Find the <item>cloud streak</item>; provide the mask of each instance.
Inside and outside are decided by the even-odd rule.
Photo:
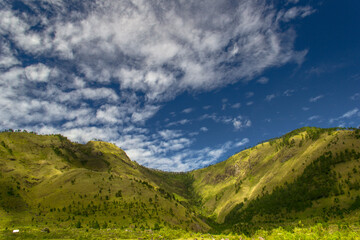
[[[319,95],[315,97],[311,97],[309,100],[309,102],[313,102],[312,103],[316,102],[324,97],[324,95]]]
[[[353,109],[346,112],[340,116],[336,118],[331,118],[329,121],[330,124],[333,124],[335,122],[339,122],[339,126],[340,126],[344,125],[344,121],[352,118],[359,117],[360,117],[360,112],[358,108],[357,107]]]

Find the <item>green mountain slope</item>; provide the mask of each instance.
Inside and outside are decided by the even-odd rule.
[[[157,228],[165,225],[171,227],[178,227],[189,230],[204,231],[210,228],[203,221],[198,218],[197,214],[177,192],[184,192],[184,187],[177,191],[174,183],[169,190],[169,184],[181,181],[188,175],[166,174],[167,183],[159,183],[162,173],[147,169],[130,160],[124,152],[113,144],[97,141],[91,141],[84,145],[71,142],[59,135],[47,136],[41,136],[30,133],[19,133],[5,132],[0,134],[0,212],[3,217],[0,221],[5,225],[52,224],[63,226],[84,226],[97,228],[103,226],[124,227]]]
[[[360,130],[345,130],[310,128],[302,128],[238,153],[223,162],[204,168],[185,173],[169,173],[146,168],[130,160],[124,151],[112,144],[99,141],[92,141],[85,144],[73,143],[59,135],[40,136],[32,133],[18,132],[0,132],[0,225],[5,226],[48,226],[82,228],[126,228],[157,229],[162,227],[177,228],[194,231],[209,231],[211,226],[216,229],[237,232],[247,232],[260,227],[273,227],[294,224],[301,220],[310,224],[319,221],[342,219],[358,220],[360,203]]]
[[[268,141],[234,155],[224,162],[202,169],[196,170],[192,172],[195,179],[194,188],[201,197],[205,213],[219,223],[224,223],[230,228],[235,224],[246,224],[239,230],[244,230],[251,224],[259,226],[266,222],[275,223],[293,221],[297,219],[312,219],[316,217],[322,220],[337,216],[334,212],[343,217],[343,213],[348,213],[348,209],[354,209],[354,204],[360,193],[359,189],[360,177],[360,146],[359,131],[310,128],[302,128],[287,134],[281,138]]]

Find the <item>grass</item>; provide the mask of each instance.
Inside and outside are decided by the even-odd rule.
[[[259,230],[251,236],[247,236],[243,234],[232,234],[234,233],[224,234],[198,233],[181,230],[176,230],[168,228],[164,228],[160,230],[152,230],[148,229],[144,230],[136,229],[116,229],[112,228],[96,230],[98,229],[84,228],[77,229],[71,228],[51,228],[49,233],[44,232],[41,227],[36,228],[34,227],[20,228],[20,233],[12,233],[12,229],[1,229],[0,237],[11,240],[12,239],[177,239],[181,240],[200,239],[208,240],[219,239],[224,239],[235,240],[241,239],[245,240],[256,239],[279,240],[284,239],[306,239],[310,240],[327,239],[360,239],[360,227],[358,223],[352,224],[341,223],[335,224],[323,224],[319,223],[310,227],[306,227],[300,222],[293,228],[288,230],[281,227],[273,229],[269,231],[265,230]]]
[[[352,234],[358,234],[358,208],[351,208],[360,194],[360,163],[355,159],[334,165],[330,171],[337,172],[336,184],[342,185],[342,194],[325,197],[312,201],[312,206],[301,211],[284,214],[281,218],[274,215],[254,215],[254,229],[249,236],[234,234],[233,224],[239,223],[239,218],[233,223],[224,222],[227,216],[241,203],[244,210],[256,199],[260,199],[266,194],[270,194],[277,188],[294,182],[320,156],[329,151],[335,154],[350,149],[360,153],[360,140],[358,132],[350,130],[333,130],[310,128],[303,128],[238,153],[223,162],[201,169],[185,173],[170,173],[146,168],[129,159],[125,152],[113,144],[99,141],[91,141],[86,144],[73,143],[61,135],[37,135],[33,133],[17,132],[0,132],[0,228],[5,239],[54,239],[58,238],[81,239],[120,239],[157,238],[180,239],[211,238],[248,239],[262,237],[266,239],[315,239],[319,236],[324,239],[351,238]],[[17,235],[10,232],[14,228],[18,228],[22,231]],[[336,215],[341,209],[352,209],[341,215]],[[50,233],[40,232],[45,227],[50,228]],[[307,225],[302,226],[298,225],[299,219]],[[318,226],[317,221],[326,223]],[[337,228],[343,224],[350,226]]]
[[[209,228],[206,223],[199,219],[193,209],[187,207],[188,197],[173,194],[169,185],[159,183],[152,179],[159,179],[157,172],[149,170],[145,175],[143,167],[130,160],[123,151],[112,144],[102,142],[92,141],[84,145],[73,143],[58,135],[40,136],[28,133],[0,133],[0,140],[6,144],[6,148],[0,146],[0,164],[1,168],[0,187],[0,207],[6,214],[5,226],[19,223],[28,226],[45,222],[52,224],[58,223],[63,227],[71,227],[79,220],[88,225],[91,221],[98,220],[102,224],[112,222],[117,227],[128,227],[132,225],[147,227],[153,227],[157,224],[163,227],[168,226],[190,229],[204,230]],[[174,174],[168,174],[168,179],[173,179],[178,185],[185,179]],[[122,197],[116,195],[120,191]],[[7,150],[12,148],[12,154]]]
[[[292,182],[297,176],[301,175],[305,168],[309,164],[315,159],[330,149],[334,152],[338,152],[343,151],[347,148],[360,150],[360,140],[354,135],[354,131],[346,130],[335,131],[334,129],[324,130],[319,128],[317,134],[315,128],[304,128],[292,132],[280,138],[263,143],[234,155],[225,161],[206,168],[193,171],[192,173],[195,177],[194,187],[201,197],[204,206],[210,215],[214,213],[217,217],[217,222],[221,223],[234,206],[246,200],[252,200],[266,192],[271,192],[276,186],[280,186],[287,182]],[[231,174],[230,168],[236,168],[236,174]],[[288,145],[283,143],[288,141]],[[221,181],[216,181],[216,179],[221,179]],[[224,196],[219,199],[220,195]]]

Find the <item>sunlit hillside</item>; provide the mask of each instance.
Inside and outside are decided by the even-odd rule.
[[[128,158],[124,151],[112,144],[98,141],[91,141],[84,145],[73,143],[60,135],[42,136],[31,133],[19,133],[5,132],[0,134],[1,194],[1,226],[52,225],[59,227],[76,227],[103,228],[111,227],[124,228],[156,229],[164,226],[182,228],[188,230],[205,231],[210,228],[196,216],[195,209],[189,206],[188,200],[177,194],[183,191],[183,184],[187,175],[167,174],[164,179],[160,173],[142,167]],[[181,182],[181,190],[177,191],[176,182]]]
[[[0,208],[2,232],[7,233],[13,228],[34,229],[72,229],[79,232],[106,229],[116,229],[133,232],[159,231],[169,229],[180,232],[220,233],[255,234],[258,229],[271,229],[281,227],[299,227],[299,220],[302,227],[313,226],[319,223],[355,223],[359,221],[360,195],[360,130],[347,130],[308,128],[302,128],[289,133],[279,138],[262,143],[238,153],[223,162],[204,168],[185,173],[171,173],[146,168],[129,159],[125,152],[113,144],[99,141],[91,141],[86,144],[73,143],[61,135],[39,135],[23,132],[4,132],[0,134],[0,183]]]

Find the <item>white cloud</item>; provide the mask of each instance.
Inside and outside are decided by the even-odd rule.
[[[252,101],[250,101],[245,104],[248,106],[249,106],[253,105],[254,102]]]
[[[146,105],[145,108],[141,109],[138,110],[133,113],[132,112],[132,117],[131,117],[133,122],[138,123],[144,124],[146,120],[147,120],[152,117],[156,114],[160,107],[158,106],[150,105]]]
[[[247,92],[245,95],[246,98],[252,98],[250,97],[254,96],[254,92]]]
[[[182,136],[182,135],[179,131],[171,130],[165,129],[167,130],[163,130],[158,132],[160,136],[167,140],[168,139],[176,138]]]
[[[287,3],[291,3],[295,4],[299,2],[301,0],[286,0],[289,2]]]
[[[307,107],[302,107],[303,112],[304,111],[307,111],[311,108]]]
[[[189,119],[183,119],[178,121],[172,122],[171,122],[165,126],[169,127],[172,126],[183,125],[187,124],[191,122]]]
[[[207,132],[208,130],[208,128],[206,127],[201,127],[200,130],[202,132]]]
[[[239,147],[244,145],[248,143],[249,143],[249,139],[247,138],[245,138],[235,144],[236,147]]]
[[[277,8],[267,1],[220,1],[206,2],[191,0],[184,4],[174,2],[98,0],[78,3],[82,7],[74,8],[71,1],[25,1],[30,11],[13,10],[11,1],[4,2],[0,11],[0,81],[0,126],[4,128],[28,128],[44,133],[60,132],[74,140],[83,142],[96,138],[112,141],[129,150],[129,154],[133,159],[150,166],[170,170],[186,170],[216,162],[230,146],[225,144],[210,150],[206,148],[191,152],[181,151],[194,141],[161,128],[156,136],[149,136],[145,125],[159,110],[163,103],[186,91],[191,92],[209,91],[239,81],[248,81],[261,75],[266,69],[292,62],[301,64],[307,52],[294,50],[295,32],[282,23],[311,13],[311,7],[296,7],[291,11]],[[221,117],[219,121],[239,129],[251,126],[251,120],[240,117]],[[167,124],[173,126],[191,123],[187,118]],[[256,81],[265,85],[269,79],[262,77]],[[25,55],[34,61],[24,61]],[[238,63],[236,68],[226,67]],[[233,104],[234,109],[241,104]]]
[[[311,97],[309,100],[309,102],[316,102],[325,96],[323,95],[319,95],[315,97]]]
[[[28,80],[38,82],[47,82],[51,72],[51,69],[46,66],[45,65],[40,63],[41,64],[32,65],[25,68],[25,74]]]
[[[0,68],[9,68],[14,66],[20,64],[20,61],[15,57],[10,48],[9,43],[8,43],[4,41],[0,41],[0,53],[1,51],[0,58]]]
[[[220,122],[226,124],[232,124],[235,130],[239,130],[241,129],[250,127],[252,124],[251,120],[240,115],[236,117],[224,116],[219,116],[215,114],[205,114],[198,119],[198,120],[203,121],[201,120],[207,119],[211,119],[216,122]]]
[[[230,149],[234,147],[232,142],[230,141],[229,141],[224,144],[219,146],[220,147],[210,149],[208,148],[203,149],[203,150],[199,153],[205,154],[202,151],[204,151],[207,156],[211,159],[212,159],[212,163],[213,162],[217,160],[222,156]]]
[[[197,131],[193,132],[190,132],[188,135],[191,137],[198,136],[199,134],[199,132]]]
[[[231,108],[237,109],[241,107],[241,103],[236,103],[232,105]]]
[[[210,150],[208,154],[208,155],[213,158],[217,159],[222,155],[223,155],[226,150],[221,148],[222,149]]]
[[[352,100],[356,100],[360,99],[360,93],[356,93],[349,98]]]
[[[35,4],[28,3],[39,16],[24,14],[20,17],[15,15],[10,9],[2,11],[2,16],[0,29],[2,34],[10,34],[19,47],[34,53],[46,54],[73,61],[87,78],[99,82],[106,82],[115,79],[119,81],[122,89],[139,90],[145,92],[147,99],[154,101],[170,98],[185,90],[208,90],[234,82],[240,79],[251,78],[269,67],[283,64],[290,61],[301,62],[305,52],[293,51],[294,33],[291,31],[279,32],[281,21],[288,21],[292,18],[299,17],[312,13],[312,8],[308,6],[291,8],[285,13],[274,18],[278,10],[264,2],[254,3],[250,1],[236,2],[206,2],[190,1],[185,6],[171,1],[161,5],[149,1],[128,3],[121,1],[98,1],[94,4],[89,4],[90,11],[73,16],[53,18],[41,15]],[[65,3],[50,2],[42,7],[66,10]],[[238,68],[224,68],[224,63],[242,62]],[[43,23],[44,31],[31,31],[32,26]],[[234,51],[224,53],[223,48],[230,46]],[[266,78],[260,78],[259,83],[266,83]]]
[[[105,123],[112,124],[122,124],[123,122],[123,112],[121,108],[117,106],[107,105],[103,105],[105,106],[101,106],[101,108],[97,110],[96,114],[96,118]]]
[[[299,17],[303,18],[315,12],[316,11],[312,8],[308,6],[304,6],[306,7],[293,7],[288,10],[284,13],[283,17],[285,21],[289,21],[295,18]]]
[[[292,96],[295,91],[296,90],[290,89],[288,89],[284,91],[283,95],[288,97]]]
[[[108,88],[100,87],[102,88],[93,88],[95,89],[89,88],[85,88],[78,90],[75,96],[79,95],[83,97],[82,98],[86,99],[97,100],[106,98],[109,101],[115,101],[119,100],[119,98],[116,93],[112,89]]]
[[[309,116],[308,120],[311,121],[321,118],[320,117],[319,115],[314,115],[310,117]]]
[[[227,150],[231,148],[231,142],[217,147],[191,150],[187,149],[193,140],[183,137],[181,131],[169,130],[165,130],[153,135],[127,135],[121,136],[117,143],[123,146],[130,158],[137,161],[141,164],[164,170],[173,171],[186,171],[213,163],[219,160],[218,158]]]
[[[344,120],[349,119],[357,116],[360,117],[360,112],[358,108],[355,108],[346,112],[342,115],[336,118],[331,118],[329,121],[330,124],[332,124],[337,121],[337,122],[341,121],[339,127],[345,126],[345,122],[342,121],[346,121]]]
[[[359,111],[359,109],[358,108],[354,108],[354,109],[347,112],[343,114],[340,118],[350,118],[357,114]]]
[[[182,112],[187,114],[192,112],[194,109],[192,108],[187,108],[182,111]]]
[[[234,128],[237,130],[244,128],[250,127],[251,125],[251,121],[249,120],[243,120],[241,116],[240,116],[236,118],[235,118],[232,120]]]
[[[275,94],[269,94],[271,95],[267,95],[265,99],[265,100],[269,102],[276,97]]]

